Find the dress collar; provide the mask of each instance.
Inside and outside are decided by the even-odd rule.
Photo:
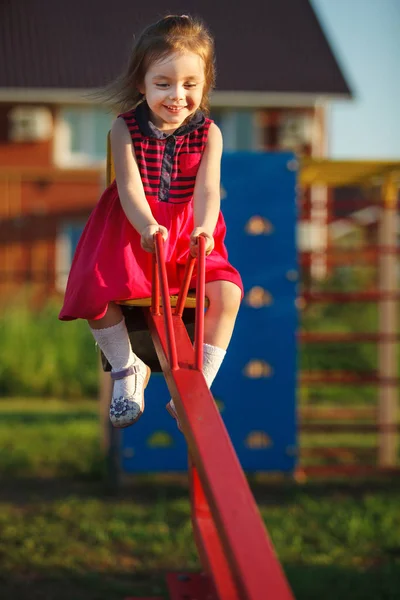
[[[143,136],[161,139],[165,139],[172,135],[175,137],[187,135],[187,134],[200,128],[205,122],[205,115],[199,110],[192,116],[188,122],[183,124],[172,134],[165,133],[160,130],[151,122],[150,117],[149,109],[147,102],[143,101],[135,108],[135,117],[140,130]]]

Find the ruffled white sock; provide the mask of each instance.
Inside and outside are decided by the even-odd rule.
[[[203,344],[203,373],[207,383],[210,388],[220,368],[226,354],[226,350],[219,347],[208,344]]]
[[[131,346],[127,329],[125,323],[124,319],[116,325],[102,329],[94,329],[90,328],[96,342],[112,367],[112,371],[119,371],[126,368],[140,360],[133,352]],[[118,397],[122,396],[126,398],[132,395],[135,390],[135,375],[132,375],[116,381],[114,383],[113,397]]]
[[[208,387],[210,388],[220,368],[226,354],[226,350],[219,347],[204,343],[203,346],[203,374],[207,383]],[[171,400],[171,405],[174,410],[175,408],[173,400]]]

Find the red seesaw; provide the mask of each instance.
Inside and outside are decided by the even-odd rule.
[[[182,316],[196,258],[189,257],[182,285],[174,312],[171,308],[162,236],[159,232],[155,237],[156,252],[153,261],[152,307],[144,309],[155,349],[179,418],[180,425],[188,445],[191,512],[194,536],[204,573],[167,573],[167,584],[171,600],[289,600],[294,598],[277,557],[224,424],[202,373],[205,296],[205,239],[199,236],[196,293],[195,336],[193,346],[182,320]],[[162,301],[160,306],[160,290]]]

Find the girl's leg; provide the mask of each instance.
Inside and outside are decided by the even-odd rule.
[[[203,361],[203,373],[208,386],[211,387],[225,356],[233,331],[241,300],[241,291],[236,285],[231,282],[225,281],[214,281],[206,284],[205,288],[206,296],[209,300],[209,306],[205,315],[204,332]],[[173,400],[167,404],[167,409],[174,418],[176,418],[179,430],[180,426],[177,417]]]
[[[109,303],[107,312],[103,318],[96,320],[89,320],[88,322],[91,329],[102,329],[111,327],[121,322],[123,318],[122,310],[118,305],[113,302]]]
[[[203,364],[203,374],[210,388],[217,374],[225,356],[227,348],[231,339],[241,300],[241,291],[238,286],[228,281],[217,281],[206,284],[206,295],[209,300],[209,306],[205,314],[204,331]]]
[[[114,380],[113,395],[110,408],[110,419],[115,427],[125,427],[134,423],[142,415],[144,408],[144,391],[150,375],[150,369],[133,353],[122,312],[119,306],[114,303],[110,303],[106,315],[101,319],[88,321],[95,340],[112,367],[111,376]]]
[[[204,343],[226,350],[231,339],[241,300],[241,291],[239,287],[233,283],[228,281],[215,281],[206,284],[205,288],[206,296],[209,300],[209,307],[206,312],[205,316],[204,331]]]

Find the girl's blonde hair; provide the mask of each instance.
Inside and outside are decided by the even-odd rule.
[[[200,20],[186,15],[168,15],[146,28],[136,40],[126,69],[119,77],[104,90],[103,99],[114,108],[123,112],[135,107],[142,101],[143,97],[138,88],[143,83],[146,72],[150,65],[174,52],[192,52],[198,55],[203,59],[205,67],[205,82],[200,109],[208,115],[209,109],[209,94],[215,84],[215,74],[214,41],[210,33]]]

